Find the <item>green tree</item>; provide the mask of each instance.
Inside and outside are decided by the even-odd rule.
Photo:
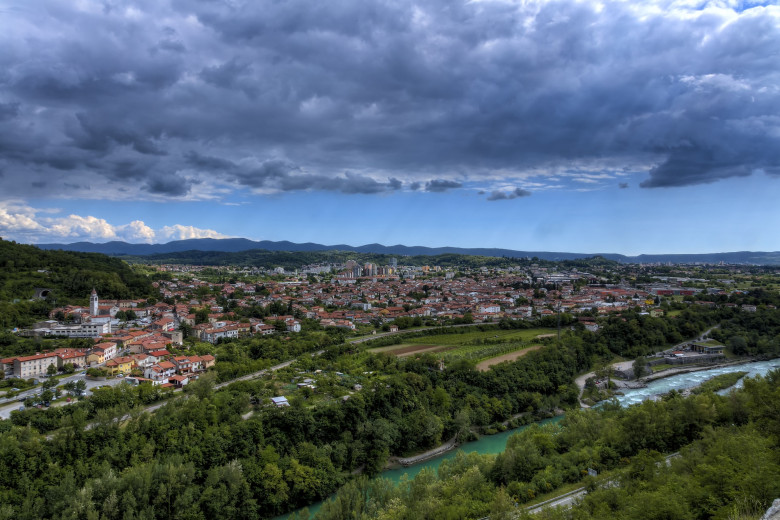
[[[632,366],[634,375],[636,379],[643,377],[648,372],[646,367],[647,363],[646,357],[641,356],[636,358]]]

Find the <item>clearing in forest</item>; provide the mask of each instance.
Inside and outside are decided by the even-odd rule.
[[[514,361],[528,353],[542,348],[542,345],[535,345],[527,348],[488,359],[481,362],[476,365],[476,369],[483,372],[488,370],[493,366],[505,361]]]

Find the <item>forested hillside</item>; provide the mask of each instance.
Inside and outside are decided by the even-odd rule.
[[[53,304],[79,303],[86,304],[90,292],[94,287],[102,299],[126,299],[152,296],[152,287],[146,276],[134,272],[129,265],[121,260],[101,254],[41,250],[33,246],[20,244],[10,241],[0,240],[0,312],[4,317],[4,326],[25,326],[35,317],[44,317]],[[50,289],[45,299],[34,302],[29,301],[35,294],[36,287]]]
[[[413,480],[395,487],[386,481],[359,479],[348,484],[321,509],[316,519],[417,520],[448,518],[479,518],[490,515],[491,520],[516,518],[544,520],[690,520],[707,518],[741,520],[756,520],[780,493],[780,370],[745,382],[745,388],[725,397],[708,392],[685,399],[675,392],[658,402],[649,401],[627,408],[608,406],[601,410],[569,412],[558,425],[534,426],[510,438],[506,451],[496,455],[459,454],[454,460],[442,463],[438,473],[424,470]],[[590,489],[581,506],[568,510],[550,510],[531,515],[518,507],[561,486],[583,485]],[[590,468],[602,474],[600,480],[587,476]],[[678,451],[679,455],[663,457]]]
[[[61,298],[86,298],[94,286],[102,298],[135,298],[149,296],[152,288],[146,277],[134,273],[124,261],[101,254],[69,252],[54,250],[44,251],[33,246],[0,240],[0,264],[3,268],[0,272],[0,301],[15,298],[29,298],[33,296],[35,287],[49,287]]]
[[[380,265],[388,265],[393,255],[354,252],[348,251],[290,252],[279,251],[251,250],[240,252],[192,251],[142,256],[131,256],[121,257],[131,262],[139,262],[155,264],[177,264],[223,266],[249,266],[265,268],[283,267],[290,270],[313,264],[328,263],[344,263],[351,259],[361,263],[371,262]],[[495,257],[470,256],[455,254],[444,254],[433,256],[416,256],[396,257],[400,264],[417,266],[428,265],[439,265],[445,267],[473,268],[478,267],[504,267],[521,264],[523,260]]]

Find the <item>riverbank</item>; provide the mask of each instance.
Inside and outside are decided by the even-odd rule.
[[[441,445],[424,452],[408,457],[391,456],[382,471],[395,470],[419,464],[438,457],[448,452],[453,451],[460,447],[462,443],[457,442],[456,437],[453,438]],[[524,412],[514,415],[505,421],[501,423],[506,429],[492,434],[485,434],[477,438],[486,438],[523,427],[533,423],[550,419],[564,415],[565,411],[561,409],[555,409],[553,413],[545,417],[522,424],[511,425],[512,422],[532,414],[528,412]]]
[[[452,450],[456,449],[461,444],[456,441],[456,437],[453,437],[452,439],[437,447],[422,453],[409,457],[391,457],[384,469],[396,469],[402,466],[406,467],[426,461]]]
[[[746,358],[729,362],[712,364],[689,367],[681,368],[675,368],[664,370],[654,374],[640,378],[636,380],[645,384],[672,376],[677,375],[697,372],[701,371],[740,365],[761,361],[760,359],[752,358]]]

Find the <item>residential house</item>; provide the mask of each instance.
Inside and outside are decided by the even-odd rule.
[[[60,348],[55,350],[54,352],[59,358],[58,365],[61,369],[66,364],[72,364],[76,368],[80,368],[87,365],[86,356],[86,352],[81,349]]]
[[[94,346],[91,350],[91,352],[102,351],[104,361],[114,358],[118,353],[117,344],[112,342],[108,342],[104,343],[100,343]]]
[[[183,356],[175,356],[172,361],[176,368],[176,372],[179,374],[189,374],[192,370],[192,362],[189,357]]]
[[[129,373],[135,365],[135,359],[129,355],[108,360],[105,364],[105,369],[109,371],[110,375],[123,374]]]

